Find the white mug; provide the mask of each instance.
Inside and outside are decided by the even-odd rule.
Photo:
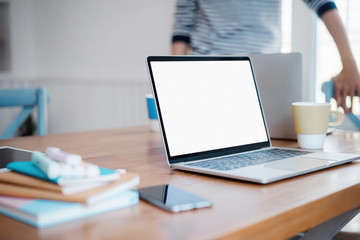
[[[295,129],[297,136],[298,143],[301,148],[310,149],[319,149],[323,148],[324,143],[327,130],[329,126],[333,127],[338,126],[342,124],[344,119],[344,114],[337,110],[331,110],[331,106],[330,103],[303,102],[296,102],[292,104],[293,115],[294,119]],[[337,115],[337,120],[333,122],[329,122],[331,113]]]

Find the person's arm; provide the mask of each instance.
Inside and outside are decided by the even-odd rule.
[[[335,98],[339,106],[343,108],[345,112],[352,111],[352,105],[349,110],[346,106],[346,97],[350,96],[352,101],[354,95],[360,95],[360,77],[356,63],[352,53],[345,29],[342,22],[338,12],[335,8],[324,13],[321,18],[334,40],[340,55],[343,67],[342,71],[334,77],[335,89]]]
[[[176,5],[175,16],[174,14],[175,21],[173,26],[173,30],[171,50],[171,54],[176,55],[183,55],[187,54],[190,48],[190,40],[191,42],[190,36],[195,22],[197,11],[198,5],[197,0],[177,0]]]

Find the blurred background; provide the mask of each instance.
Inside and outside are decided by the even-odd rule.
[[[49,115],[48,124],[49,134],[132,126],[148,124],[145,95],[150,89],[145,60],[147,55],[168,55],[170,51],[170,42],[175,0],[19,0],[0,0],[0,88],[30,87],[45,86],[51,95],[48,111]],[[306,7],[301,0],[283,0],[283,52],[297,51],[303,54],[304,99],[322,101],[324,97],[320,90],[321,83],[330,79],[341,67],[335,46],[315,14]],[[360,9],[360,2],[356,0],[336,1],[352,42],[356,56],[360,58],[360,21],[358,13]],[[14,110],[0,109],[0,133],[16,114]]]
[[[48,128],[50,134],[57,133],[147,124],[147,115],[144,95],[150,91],[145,59],[147,55],[163,55],[169,53],[170,39],[174,0],[134,0],[130,1],[116,0],[0,0],[0,18],[2,43],[0,53],[0,88],[39,86],[47,87],[51,95],[48,111],[49,115]],[[15,113],[11,110],[6,112],[0,111],[0,132],[12,118]]]

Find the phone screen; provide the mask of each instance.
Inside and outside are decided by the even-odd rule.
[[[8,147],[0,147],[0,171],[3,169],[5,169],[7,164],[14,161],[31,161],[31,156],[32,152],[27,150],[20,149]]]
[[[153,204],[164,209],[169,211],[176,212],[212,206],[212,204],[209,200],[167,184],[161,185],[143,188],[140,188],[139,191],[140,198]]]

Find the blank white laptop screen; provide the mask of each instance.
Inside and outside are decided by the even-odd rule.
[[[213,61],[152,61],[151,66],[164,128],[166,134],[170,157],[194,153],[269,141],[257,93],[250,62],[238,60],[228,61],[218,61]]]

